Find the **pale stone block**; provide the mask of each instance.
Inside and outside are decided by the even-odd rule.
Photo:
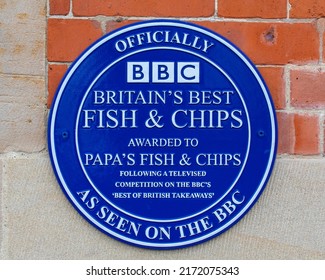
[[[6,183],[4,195],[4,218],[7,226],[3,242],[6,254],[2,258],[11,259],[321,259],[325,259],[324,210],[325,193],[324,176],[325,160],[299,159],[278,159],[271,181],[259,201],[245,217],[236,225],[222,235],[200,245],[178,250],[162,251],[143,249],[121,243],[105,235],[86,222],[73,208],[63,194],[55,178],[47,155],[43,154],[32,158],[12,159],[4,159],[6,170]]]
[[[17,0],[2,0],[0,3],[0,60],[0,73],[38,75],[44,75],[45,69],[45,48],[46,16],[46,0],[31,0],[27,1]]]
[[[41,155],[35,158],[15,159],[5,159],[7,185],[5,186],[4,197],[4,217],[7,229],[4,239],[5,253],[4,259],[40,259],[51,258],[62,259],[67,258],[67,252],[70,252],[72,240],[70,240],[71,232],[78,233],[79,230],[83,230],[82,223],[77,214],[65,198],[59,186],[56,182],[52,171],[47,156]]]
[[[3,177],[3,163],[1,159],[0,160],[0,259],[2,258],[3,250],[2,251],[3,245],[2,247],[3,235],[3,220],[2,215],[3,217],[2,204],[2,199],[3,183],[2,185]]]
[[[241,234],[245,235],[249,238],[256,236],[266,244],[273,244],[279,247],[283,246],[282,250],[293,250],[297,253],[291,257],[300,259],[311,258],[325,258],[325,238],[324,234],[325,226],[325,159],[279,159],[275,167],[274,173],[269,184],[264,193],[250,215],[247,215],[246,219],[242,226]]]
[[[45,102],[45,82],[44,78],[30,76],[0,75],[0,82],[1,86],[0,93],[0,152],[17,151],[32,152],[39,151],[45,148],[45,127],[46,109]]]

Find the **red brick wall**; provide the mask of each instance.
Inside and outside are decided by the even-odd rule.
[[[48,104],[49,108],[58,84],[69,64],[92,42],[108,32],[124,25],[137,21],[155,18],[173,18],[193,22],[209,28],[226,37],[244,51],[258,67],[264,77],[272,95],[277,112],[279,128],[279,139],[278,154],[313,156],[324,157],[325,108],[325,0],[167,0],[163,1],[149,0],[49,0],[48,11],[48,31],[47,44],[48,72]]]

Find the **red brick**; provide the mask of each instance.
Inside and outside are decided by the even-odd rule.
[[[323,61],[325,61],[325,32],[323,35]]]
[[[95,16],[99,15],[114,16],[141,16],[164,17],[205,17],[214,15],[215,11],[215,0],[168,0],[164,1],[150,0],[143,1],[135,0],[82,0],[73,0],[73,12],[75,16]]]
[[[244,0],[218,0],[218,17],[239,18],[286,18],[287,14],[287,0],[248,0],[242,1]]]
[[[203,25],[211,29],[224,36],[234,43],[240,48],[252,59],[255,64],[265,64],[282,65],[290,63],[303,64],[311,62],[318,62],[319,58],[319,36],[316,24],[312,23],[276,23],[254,22],[206,22],[198,22],[198,24]],[[306,40],[308,35],[308,44]]]
[[[324,63],[325,59],[325,16],[324,18],[318,19],[317,22],[318,30],[320,34],[322,37],[323,46],[322,47],[322,59]]]
[[[293,154],[294,152],[294,141],[295,137],[294,124],[294,115],[292,114],[287,113],[283,112],[277,112],[278,132],[278,148],[277,153],[280,154]]]
[[[311,155],[316,155],[320,153],[319,148],[319,120],[317,116],[311,116],[307,115],[297,114],[282,112],[277,112],[278,130],[278,154],[288,154]]]
[[[68,68],[68,66],[63,64],[50,64],[48,68],[48,97],[47,104],[48,108],[50,108],[55,94],[58,87],[62,79]]]
[[[74,60],[81,52],[93,42],[97,39],[101,37],[102,33],[100,25],[97,21],[88,20],[72,19],[48,19],[48,61],[65,62],[70,62]]]
[[[116,21],[107,21],[106,24],[106,33],[113,31],[116,29],[120,28],[126,25],[133,24],[131,23],[135,23],[138,21],[132,20],[118,20]]]
[[[319,128],[319,120],[318,116],[314,116],[302,115],[297,114],[294,118],[295,136],[295,140],[294,153],[302,155],[316,155],[320,153],[319,148],[319,137],[320,133]]]
[[[66,15],[69,13],[70,9],[70,0],[50,0],[49,3],[50,11],[50,15]]]
[[[290,13],[290,17],[293,18],[320,18],[325,16],[325,1],[323,0],[289,0],[289,2],[291,6]]]
[[[290,73],[291,89],[291,106],[298,108],[304,108],[325,109],[325,68],[322,72],[321,69],[311,70],[301,69],[303,70],[292,70]]]
[[[285,100],[285,89],[284,72],[284,68],[282,67],[259,67],[259,70],[263,77],[268,87],[270,92],[276,109],[284,109],[286,101]]]
[[[325,61],[325,31],[323,34],[323,61]]]

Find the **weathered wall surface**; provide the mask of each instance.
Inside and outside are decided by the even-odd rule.
[[[324,154],[325,86],[325,3],[319,0],[262,0],[231,1],[223,0],[178,1],[50,0],[0,0],[0,259],[244,259],[325,259],[325,159]],[[200,245],[181,250],[163,251],[146,250],[123,244],[106,236],[87,223],[73,208],[63,194],[54,176],[47,151],[46,134],[48,108],[60,79],[70,64],[82,50],[99,37],[120,26],[136,21],[163,17],[174,18],[193,22],[212,29],[228,38],[242,49],[257,64],[269,87],[274,100],[279,122],[279,141],[278,156],[270,182],[256,205],[239,223],[222,235]]]

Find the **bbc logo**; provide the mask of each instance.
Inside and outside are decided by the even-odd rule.
[[[127,82],[130,83],[195,83],[200,83],[200,62],[127,62]]]

